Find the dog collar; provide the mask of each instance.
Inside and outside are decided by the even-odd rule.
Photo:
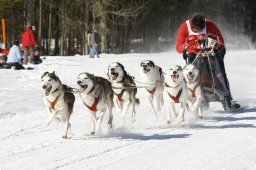
[[[97,110],[97,105],[99,101],[99,97],[96,97],[93,104],[91,106],[87,105],[84,101],[84,105],[89,109],[94,112],[98,111]]]
[[[59,89],[60,84],[59,86],[51,93],[57,92]]]
[[[87,94],[91,93],[95,88],[95,86],[92,87],[92,88]]]
[[[50,108],[51,110],[55,110],[55,105],[56,105],[59,98],[61,94],[60,94],[55,98],[56,99],[52,102],[46,98],[48,102],[49,102],[51,107]]]
[[[172,96],[171,94],[167,92],[170,97],[172,98],[175,103],[180,103],[179,99],[181,95],[182,91],[182,90],[181,88],[176,96]]]
[[[173,87],[169,86],[166,82],[165,85],[165,86],[170,88],[174,88],[178,87],[181,83]]]

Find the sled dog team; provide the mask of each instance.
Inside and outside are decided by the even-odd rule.
[[[108,125],[111,129],[113,118],[112,110],[114,106],[120,113],[122,126],[125,127],[125,118],[130,106],[132,109],[132,120],[135,121],[136,107],[140,102],[136,96],[138,87],[145,88],[145,92],[150,105],[150,109],[154,114],[155,119],[158,119],[157,113],[164,104],[163,92],[165,88],[168,98],[168,104],[167,123],[180,123],[184,121],[184,115],[186,108],[192,111],[200,118],[202,118],[202,110],[200,106],[202,99],[199,77],[199,70],[191,64],[188,64],[183,68],[177,65],[171,65],[165,75],[160,67],[156,65],[153,61],[147,60],[143,60],[140,65],[141,82],[138,83],[142,86],[136,86],[134,78],[132,76],[128,75],[123,65],[117,62],[111,63],[108,67],[108,80],[102,77],[95,76],[92,74],[85,72],[79,74],[77,78],[78,92],[85,108],[90,114],[91,120],[91,135],[100,133],[101,125],[104,114],[108,111]],[[50,124],[53,120],[58,121],[65,122],[65,130],[62,137],[67,138],[68,130],[72,127],[69,121],[73,110],[75,100],[74,89],[62,84],[55,72],[45,72],[41,77],[43,93],[43,104],[48,109],[50,116],[46,124]],[[178,113],[177,113],[175,108],[177,104],[181,106]],[[154,106],[153,99],[156,98],[156,106]]]

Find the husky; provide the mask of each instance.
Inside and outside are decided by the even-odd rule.
[[[125,116],[131,104],[132,106],[132,120],[135,121],[135,112],[136,114],[135,105],[139,105],[139,100],[140,99],[136,98],[137,90],[136,85],[133,79],[130,75],[128,75],[122,64],[117,62],[114,62],[109,65],[107,74],[111,83],[114,94],[114,96],[113,101],[115,106],[121,113],[122,126],[124,127],[125,125]]]
[[[67,135],[68,131],[71,127],[70,121],[70,117],[73,111],[74,101],[75,103],[75,97],[73,93],[71,88],[61,83],[59,77],[55,74],[54,70],[52,73],[46,72],[41,76],[42,85],[43,93],[43,103],[44,105],[48,110],[50,114],[49,120],[47,122],[48,126],[54,120],[64,122],[66,123],[64,135],[63,133],[62,137],[67,139]]]
[[[145,88],[150,106],[150,109],[153,110],[156,120],[158,119],[157,113],[153,103],[153,99],[154,97],[156,98],[157,106],[157,110],[159,111],[161,110],[161,106],[163,106],[164,102],[163,95],[164,87],[164,83],[165,79],[161,68],[154,63],[153,61],[149,60],[143,60],[140,64],[140,72],[142,83],[143,84],[148,87]]]
[[[190,110],[196,114],[201,119],[203,118],[202,113],[201,105],[200,105],[202,101],[202,94],[200,82],[199,70],[192,64],[187,64],[183,69],[183,73],[186,83],[188,95],[188,100],[187,102]]]
[[[112,115],[113,101],[113,93],[110,82],[106,79],[101,77],[97,77],[92,74],[86,72],[78,74],[77,83],[80,87],[79,92],[81,98],[86,109],[90,114],[91,118],[91,135],[98,134],[100,133],[102,120],[105,113],[108,108],[109,115],[109,117],[108,124],[110,129],[112,127],[113,113]],[[100,112],[99,116],[96,115],[97,112]]]
[[[184,114],[187,101],[187,91],[186,84],[184,79],[182,70],[181,66],[175,65],[171,65],[173,66],[170,66],[166,76],[166,81],[165,85],[167,93],[169,100],[168,112],[167,117],[167,124],[170,124],[171,122],[180,123],[184,121]],[[175,105],[176,103],[180,104],[180,110],[178,116],[176,114],[176,110]]]

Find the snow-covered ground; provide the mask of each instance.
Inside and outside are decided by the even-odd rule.
[[[184,122],[181,126],[166,125],[166,105],[159,114],[160,119],[156,122],[152,114],[149,110],[144,89],[139,89],[138,94],[142,104],[137,108],[137,120],[133,125],[130,120],[130,112],[126,115],[127,125],[125,129],[120,129],[120,115],[114,109],[114,128],[109,130],[107,126],[107,116],[105,114],[101,136],[95,137],[89,135],[90,127],[90,119],[77,93],[73,114],[71,118],[72,129],[70,139],[61,139],[64,125],[56,123],[46,127],[47,112],[42,104],[40,78],[44,72],[54,70],[63,83],[76,88],[76,79],[78,74],[85,71],[100,76],[106,77],[108,64],[118,61],[124,65],[128,73],[134,76],[136,80],[140,81],[139,70],[139,63],[146,58],[152,60],[166,71],[170,65],[177,64],[184,65],[184,60],[175,52],[148,54],[136,54],[108,55],[102,54],[100,59],[90,59],[86,56],[58,57],[47,57],[43,64],[35,66],[35,70],[16,71],[12,70],[0,70],[0,166],[0,170],[29,169],[82,169],[100,169],[121,170],[125,169],[142,170],[151,169],[164,170],[175,169],[180,170],[184,169],[207,170],[225,169],[230,170],[251,170],[256,169],[256,94],[255,86],[256,82],[256,51],[228,51],[225,60],[227,73],[231,86],[233,97],[245,108],[237,113],[227,113],[223,111],[222,106],[218,103],[211,103],[209,110],[204,112],[204,120],[198,120],[192,113],[186,113]]]

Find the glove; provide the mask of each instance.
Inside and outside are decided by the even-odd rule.
[[[219,59],[223,60],[226,52],[226,50],[225,46],[218,44],[216,44],[216,49],[218,53],[217,55]]]
[[[186,60],[187,60],[188,56],[187,54],[183,52],[183,59]]]
[[[187,60],[187,56],[188,58],[187,53],[187,48],[188,50],[189,46],[184,46],[182,56],[183,54],[183,59],[186,60]],[[185,45],[185,44],[184,43],[184,45]]]

